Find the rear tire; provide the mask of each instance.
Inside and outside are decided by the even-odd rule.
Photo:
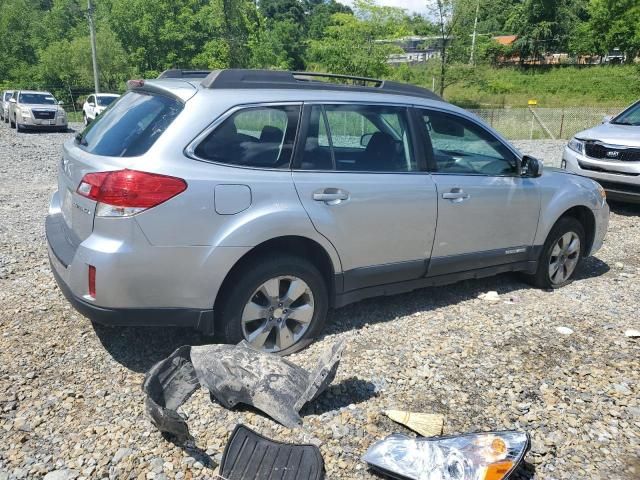
[[[525,275],[526,281],[539,288],[546,289],[557,289],[572,283],[582,260],[584,249],[586,244],[584,227],[578,220],[572,217],[564,217],[559,219],[550,232],[541,252],[536,273],[532,275]]]
[[[223,342],[233,344],[246,340],[258,349],[284,356],[298,351],[309,345],[322,329],[326,320],[329,302],[327,285],[321,273],[313,264],[302,258],[288,255],[279,255],[261,262],[246,265],[229,278],[216,306],[216,333]]]

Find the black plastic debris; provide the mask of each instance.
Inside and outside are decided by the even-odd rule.
[[[253,406],[283,425],[292,428],[302,424],[298,413],[304,404],[316,398],[334,379],[345,343],[340,340],[321,354],[316,367],[310,372],[277,355],[256,350],[244,341],[237,345],[226,345],[184,346],[179,348],[168,357],[154,365],[145,376],[143,389],[146,394],[145,408],[154,425],[162,432],[171,435],[180,443],[192,439],[185,421],[176,411],[193,393],[201,385],[208,389],[212,397],[228,409],[240,403]]]
[[[243,425],[238,425],[233,432],[225,449],[220,466],[220,478],[227,480],[252,480],[259,479],[282,480],[321,480],[324,476],[324,463],[319,449],[312,445],[303,445],[287,444],[271,440],[255,432]]]

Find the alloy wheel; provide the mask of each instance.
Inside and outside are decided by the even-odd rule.
[[[268,280],[258,287],[252,295],[243,310],[241,319],[244,338],[255,348],[270,352],[276,352],[284,350],[290,347],[300,340],[310,328],[315,311],[313,294],[308,284],[303,280],[294,276],[279,276]]]
[[[571,231],[566,233],[558,239],[551,252],[549,263],[549,278],[553,284],[561,284],[568,280],[576,269],[580,256],[581,244],[579,236],[574,232]]]

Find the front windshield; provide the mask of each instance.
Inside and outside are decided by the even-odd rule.
[[[626,110],[617,117],[613,119],[611,123],[621,125],[627,125],[640,126],[640,101],[635,104]]]
[[[19,103],[26,104],[39,104],[56,105],[56,100],[52,95],[48,93],[21,93],[19,97]]]
[[[110,96],[98,96],[97,98],[97,102],[99,106],[108,106],[115,101],[118,97]]]

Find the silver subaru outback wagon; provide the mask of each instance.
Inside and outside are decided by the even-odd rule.
[[[521,271],[539,288],[558,288],[570,283],[582,258],[600,249],[608,225],[609,211],[603,189],[591,179],[544,167],[537,159],[522,155],[479,119],[420,88],[386,81],[331,76],[268,71],[224,70],[212,72],[203,79],[173,78],[129,82],[129,91],[84,130],[65,144],[59,166],[58,190],[51,201],[46,227],[52,271],[63,293],[78,310],[96,322],[111,325],[158,325],[194,327],[230,343],[245,339],[259,349],[286,355],[302,348],[320,333],[329,310],[372,296],[387,295],[504,272]]]

